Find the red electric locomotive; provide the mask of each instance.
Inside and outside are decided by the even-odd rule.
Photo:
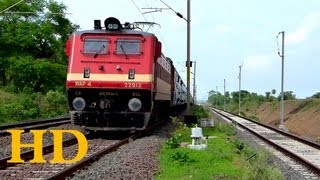
[[[104,21],[105,28],[102,28],[100,20],[95,20],[94,25],[94,30],[79,31],[72,34],[66,44],[66,53],[69,58],[66,86],[68,98],[68,104],[72,120],[76,124],[84,126],[90,130],[116,131],[123,130],[128,130],[132,131],[145,129],[149,123],[152,112],[166,109],[170,106],[185,103],[185,99],[186,93],[185,86],[173,65],[172,61],[161,53],[161,44],[155,35],[150,33],[134,30],[132,24],[127,23],[123,26],[118,19],[111,17]]]

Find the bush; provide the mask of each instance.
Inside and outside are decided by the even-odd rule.
[[[223,132],[224,133],[228,136],[232,136],[236,134],[236,132],[235,127],[229,124],[223,124],[218,122],[216,123],[215,124],[215,131],[219,132]]]
[[[166,147],[171,149],[178,148],[180,146],[181,140],[181,134],[177,135],[175,135],[167,140],[166,143]]]
[[[236,148],[240,151],[242,151],[244,148],[244,143],[237,139],[233,142],[233,143]]]
[[[66,96],[62,93],[58,91],[54,91],[50,90],[50,91],[46,93],[45,98],[48,104],[46,109],[43,111],[44,116],[49,117],[53,117],[59,115],[68,113],[67,112],[67,100]]]
[[[67,109],[66,96],[62,92],[56,91],[50,91],[45,95],[38,93],[29,94],[24,93],[18,94],[13,94],[6,92],[0,90],[0,95],[2,95],[0,98],[0,122],[4,123],[5,122],[19,121],[31,119],[35,119],[53,117],[60,115],[67,114]]]
[[[39,117],[40,113],[40,111],[39,107],[35,104],[31,98],[24,95],[20,95],[20,96],[17,101],[16,101],[6,104],[1,108],[0,109],[0,121],[2,122],[19,121],[29,119],[33,119]]]
[[[209,116],[208,110],[207,112],[202,106],[194,106],[193,110],[193,114],[196,116],[197,116],[198,119],[204,118],[208,118]]]
[[[177,162],[181,165],[182,165],[193,162],[195,161],[191,158],[190,157],[187,152],[179,150],[177,151],[176,151],[171,154],[170,155],[170,159],[173,161]]]

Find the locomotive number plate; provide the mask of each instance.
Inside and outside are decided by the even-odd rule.
[[[81,86],[79,87],[87,86],[91,86],[91,82],[81,81],[75,81],[75,86]]]
[[[141,88],[142,86],[142,84],[140,83],[136,83],[132,82],[134,83],[124,83],[124,87],[127,88]]]

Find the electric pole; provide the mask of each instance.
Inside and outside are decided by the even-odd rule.
[[[167,6],[169,8],[146,8],[144,9],[149,9],[153,10],[151,12],[160,12],[165,9],[169,9],[173,11],[177,16],[183,19],[187,22],[187,58],[186,62],[187,72],[187,100],[186,115],[191,115],[190,106],[190,94],[191,96],[190,89],[190,50],[190,40],[191,42],[190,33],[190,26],[191,19],[190,21],[191,11],[191,0],[187,0],[187,20],[181,13],[177,12],[173,9],[167,4],[164,1],[160,0],[163,4]],[[151,13],[150,12],[146,12],[149,13]]]
[[[241,105],[241,71],[242,65],[240,65],[239,68],[239,110],[238,115],[240,115],[241,108],[240,103]]]
[[[216,107],[217,109],[218,101],[218,86],[216,86]]]
[[[279,51],[278,53],[282,60],[282,64],[281,79],[281,103],[280,110],[281,108],[280,123],[279,128],[281,129],[285,129],[284,122],[284,45],[285,31],[281,31],[283,32],[279,32],[278,36],[280,34],[282,34],[282,51],[281,56]]]
[[[191,115],[190,108],[190,0],[187,0],[187,110],[186,108],[187,115]]]
[[[193,86],[193,103],[196,104],[196,61],[194,61],[194,69],[193,76],[194,74],[193,83],[194,83]]]
[[[224,79],[224,112],[226,109],[226,96],[225,98],[226,94],[225,96],[226,92],[225,94],[226,83],[226,79]]]

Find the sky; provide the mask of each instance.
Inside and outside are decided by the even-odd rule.
[[[241,82],[241,89],[263,95],[275,88],[277,96],[281,91],[281,58],[278,54],[278,44],[280,52],[282,43],[280,34],[278,41],[276,37],[280,31],[285,31],[284,74],[284,91],[293,91],[297,98],[307,98],[320,91],[320,49],[320,2],[315,0],[206,0],[190,0],[191,4],[191,61],[196,61],[196,83],[198,100],[207,100],[209,91],[218,89],[223,95],[224,85],[224,79],[226,79],[226,91],[233,92],[239,90],[239,66],[242,65]],[[155,34],[162,42],[164,54],[172,59],[176,68],[186,84],[186,71],[185,62],[187,58],[187,22],[175,15],[173,11],[165,9],[160,12],[149,12],[153,10],[144,8],[167,8],[160,0],[93,0],[89,1],[81,0],[56,0],[67,5],[68,18],[74,23],[80,25],[81,30],[93,29],[93,19],[99,19],[103,22],[107,17],[117,17],[122,23],[127,22],[149,21],[159,23],[147,31]],[[175,11],[187,18],[187,0],[162,0]],[[193,86],[193,78],[191,84],[191,93]]]

